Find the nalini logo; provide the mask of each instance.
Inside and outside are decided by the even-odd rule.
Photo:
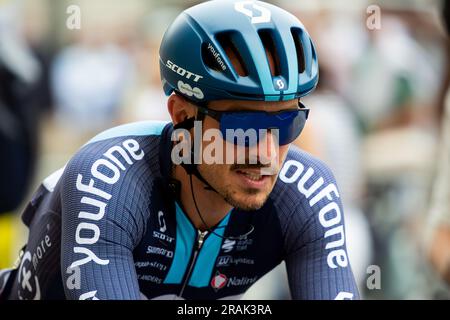
[[[222,274],[219,272],[217,272],[215,276],[212,278],[211,283],[212,288],[213,288],[216,290],[218,290],[222,288],[226,285],[228,278],[227,279],[226,275]]]

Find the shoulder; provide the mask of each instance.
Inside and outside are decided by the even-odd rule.
[[[117,170],[125,171],[127,167],[140,160],[148,153],[156,151],[159,144],[159,139],[164,128],[168,124],[165,122],[147,121],[137,122],[121,125],[107,130],[97,135],[90,140],[73,156],[69,162],[69,166],[76,166],[83,163],[83,168],[80,169],[86,168],[88,163],[95,164],[93,172],[95,172],[98,166],[102,165],[110,169],[110,171],[117,172]]]
[[[343,208],[335,178],[327,165],[323,162],[309,154],[293,146],[289,152],[281,170],[275,187],[271,195],[272,201],[281,226],[282,233],[285,239],[286,252],[294,252],[306,244],[323,238],[327,229],[339,224],[343,221]]]
[[[325,180],[335,180],[334,176],[328,165],[318,158],[295,146],[291,145],[286,158],[280,171],[279,180],[287,184],[291,184],[299,181],[305,175],[313,180],[314,177],[321,178]]]
[[[129,123],[114,127],[104,131],[100,133],[91,139],[86,145],[101,141],[107,141],[111,139],[118,138],[124,139],[128,137],[139,137],[160,136],[164,128],[169,122],[163,121],[143,121],[137,122]]]
[[[69,161],[61,177],[61,188],[69,190],[71,195],[81,190],[96,188],[110,195],[128,193],[132,190],[138,193],[145,192],[144,188],[147,184],[141,182],[152,178],[159,170],[159,149],[161,133],[167,123],[161,122],[148,121],[127,124],[104,131],[85,144]],[[131,197],[115,197],[124,200]]]
[[[333,196],[339,198],[339,193],[337,187],[335,178],[330,168],[324,162],[317,158],[293,145],[291,145],[286,158],[280,171],[277,182],[271,194],[271,198],[275,205],[279,210],[282,216],[290,216],[294,211],[300,212],[307,218],[326,204],[325,198],[329,198]]]

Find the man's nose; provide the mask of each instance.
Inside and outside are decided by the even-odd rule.
[[[259,139],[257,144],[251,148],[250,152],[257,155],[258,162],[265,165],[270,165],[274,163],[278,157],[279,153],[279,138],[278,129],[269,129],[263,134],[259,133]]]

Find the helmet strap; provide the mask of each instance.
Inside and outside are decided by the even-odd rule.
[[[191,153],[190,163],[183,162],[180,164],[184,169],[188,175],[193,175],[206,185],[205,190],[209,190],[218,193],[202,176],[198,170],[197,164],[195,164],[195,155],[193,149],[191,145],[190,153]],[[193,117],[186,119],[178,124],[174,125],[174,130],[179,129],[184,129],[189,130],[194,127],[194,121],[203,121],[204,115],[200,113],[198,117]]]
[[[205,227],[210,233],[214,234],[220,238],[224,239],[235,240],[239,240],[244,239],[254,231],[254,226],[250,223],[248,231],[243,234],[235,236],[229,236],[225,237],[215,232],[208,225],[204,219],[198,207],[194,193],[194,191],[192,179],[192,175],[196,176],[200,181],[206,185],[205,190],[215,191],[218,195],[219,193],[203,178],[198,170],[197,166],[194,162],[195,156],[192,146],[191,149],[191,160],[189,164],[181,163],[181,165],[185,170],[189,177],[190,181],[190,186],[192,198],[197,212],[201,220]],[[197,117],[193,117],[186,119],[174,126],[174,130],[182,128],[188,130],[193,129],[195,120],[199,121],[203,121],[204,118],[204,114],[200,113]],[[178,191],[180,188],[178,185]]]

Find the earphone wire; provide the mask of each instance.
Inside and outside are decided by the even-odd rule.
[[[247,232],[241,235],[237,236],[229,236],[225,237],[221,235],[220,235],[212,230],[205,221],[199,210],[194,193],[193,186],[192,178],[192,174],[189,174],[190,180],[190,185],[191,193],[194,203],[197,212],[199,216],[207,231],[223,239],[234,240],[240,240],[244,239],[254,231],[254,226],[250,224],[250,230]],[[224,228],[224,226],[220,227],[217,228]]]

